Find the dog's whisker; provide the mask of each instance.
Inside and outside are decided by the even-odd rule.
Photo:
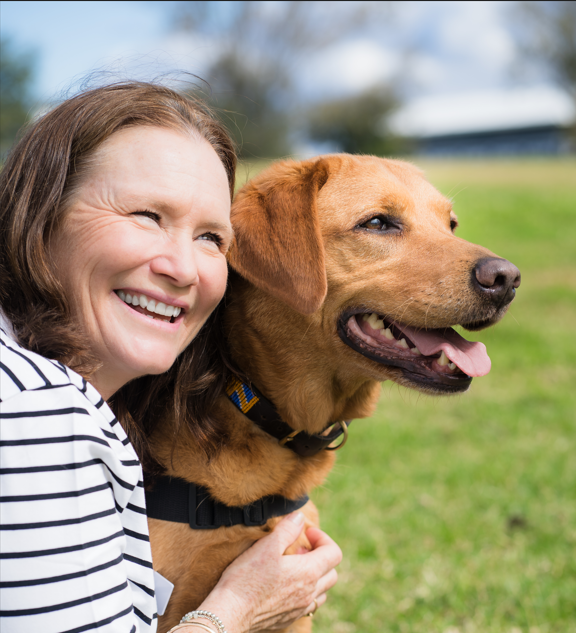
[[[463,186],[459,191],[452,196],[452,199],[455,199],[460,193],[464,191],[468,188],[467,186]]]

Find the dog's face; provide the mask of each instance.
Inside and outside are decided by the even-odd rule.
[[[234,203],[232,217],[237,239],[230,256],[231,265],[251,282],[300,313],[309,314],[355,370],[377,380],[393,380],[408,387],[434,393],[450,393],[466,391],[473,377],[487,374],[491,364],[482,343],[469,343],[450,327],[458,324],[471,331],[493,325],[503,316],[521,280],[518,270],[486,249],[462,240],[453,233],[458,223],[449,201],[428,183],[418,169],[407,163],[370,157],[336,155],[302,163],[281,163],[271,167],[242,189]]]

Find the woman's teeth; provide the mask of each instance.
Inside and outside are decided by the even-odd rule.
[[[132,295],[121,290],[117,291],[117,293],[122,300],[129,305],[142,308],[152,313],[170,318],[174,317],[175,319],[180,314],[181,308],[163,303],[149,298],[142,294],[138,295]],[[149,318],[154,318],[152,314],[148,314]]]

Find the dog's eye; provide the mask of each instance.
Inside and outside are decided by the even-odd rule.
[[[450,228],[453,233],[458,226],[458,222],[456,220],[452,219],[450,222]]]
[[[386,218],[382,216],[375,216],[362,224],[358,227],[374,231],[385,231],[398,228]]]

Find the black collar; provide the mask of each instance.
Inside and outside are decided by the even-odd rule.
[[[271,518],[288,514],[302,507],[308,500],[307,495],[294,501],[278,495],[271,495],[257,500],[243,507],[230,507],[214,499],[206,488],[179,478],[157,477],[151,490],[146,491],[147,517],[168,521],[186,523],[193,529],[215,529],[219,527],[236,525],[257,526],[263,525]],[[227,386],[226,393],[235,406],[263,430],[300,456],[306,457],[314,455],[323,450],[334,450],[343,446],[346,440],[349,421],[330,424],[335,428],[326,435],[311,435],[304,432],[295,431],[281,419],[274,405],[254,387],[242,382],[233,376]],[[330,445],[343,434],[344,438],[336,448]]]
[[[347,427],[351,421],[341,421],[330,424],[327,428],[334,427],[327,435],[311,435],[303,431],[295,431],[281,419],[274,405],[262,395],[260,391],[252,385],[241,382],[237,377],[232,376],[227,385],[226,392],[229,398],[242,413],[268,434],[279,440],[280,444],[290,449],[300,456],[306,457],[315,455],[322,450],[335,450],[343,446],[347,438]],[[338,446],[332,448],[331,444],[344,433],[344,438]]]

